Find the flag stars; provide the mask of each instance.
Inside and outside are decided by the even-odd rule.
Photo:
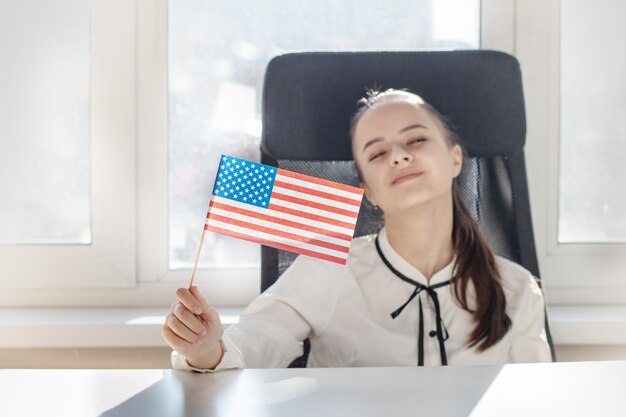
[[[213,192],[214,195],[236,201],[242,204],[252,204],[261,208],[268,208],[276,169],[257,163],[241,160],[237,158],[225,158],[223,157],[217,174]]]

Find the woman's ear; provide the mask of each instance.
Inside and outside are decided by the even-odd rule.
[[[463,153],[461,147],[458,145],[454,145],[452,149],[453,176],[455,179],[460,173],[462,168],[463,160]]]

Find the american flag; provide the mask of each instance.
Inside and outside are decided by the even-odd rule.
[[[206,218],[205,229],[211,231],[262,244],[268,246],[342,264],[346,262],[363,194],[362,189],[281,169],[247,160],[222,155]]]

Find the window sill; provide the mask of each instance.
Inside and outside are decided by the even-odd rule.
[[[48,348],[163,347],[167,346],[161,335],[161,328],[168,310],[161,308],[0,308],[0,334],[4,335],[0,340],[0,348]],[[549,313],[552,335],[556,345],[626,345],[626,306],[550,306]],[[237,322],[242,308],[218,308],[223,322],[226,326]]]
[[[75,348],[130,347],[166,347],[161,331],[164,320],[170,310],[163,308],[0,308],[0,334],[4,335],[0,340],[0,348]],[[242,308],[219,308],[219,312],[225,327],[237,322]]]
[[[626,345],[626,305],[608,305],[570,306],[558,305],[556,306],[548,306],[548,314],[552,335],[555,345]]]

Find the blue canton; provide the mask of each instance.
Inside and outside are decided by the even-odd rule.
[[[218,172],[212,194],[224,198],[264,208],[268,207],[276,175],[276,168],[266,165],[238,158],[222,155]]]

